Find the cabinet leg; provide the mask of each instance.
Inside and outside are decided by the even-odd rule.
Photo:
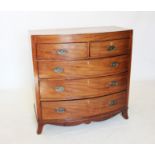
[[[39,123],[38,122],[37,134],[41,134],[43,129],[43,124]]]
[[[124,119],[128,119],[128,109],[126,109],[122,111],[122,115]]]

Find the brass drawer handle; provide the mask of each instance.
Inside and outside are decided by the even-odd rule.
[[[64,92],[64,90],[65,90],[63,86],[56,86],[55,89],[56,92]]]
[[[63,55],[68,52],[64,49],[60,49],[55,52],[59,55]]]
[[[61,67],[56,67],[52,70],[56,73],[60,73],[64,72],[64,69]]]
[[[113,51],[116,50],[116,46],[112,45],[108,46],[107,50],[109,51]]]
[[[116,81],[111,81],[110,86],[118,86],[118,82]]]
[[[111,65],[112,67],[116,67],[120,64],[117,62],[112,62]]]
[[[109,106],[112,106],[117,104],[117,100],[112,100],[109,102]]]
[[[58,113],[63,113],[67,110],[64,109],[66,108],[60,107],[54,110]]]

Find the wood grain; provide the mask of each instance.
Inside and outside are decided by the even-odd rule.
[[[88,43],[69,43],[67,44],[37,44],[37,59],[46,59],[56,60],[73,59],[81,59],[88,58],[89,54],[88,47]],[[59,55],[58,50],[63,50],[65,51],[64,54],[60,54]]]
[[[35,90],[36,104],[35,102],[36,106],[35,105],[36,109],[36,113],[37,111],[36,115],[38,123],[38,124],[42,122],[41,113],[40,98],[40,92],[38,74],[38,65],[37,61],[33,60],[36,58],[36,39],[35,37],[31,37],[32,47],[32,53],[33,63],[34,77],[34,84]]]
[[[119,73],[127,71],[128,67],[128,55],[123,55],[125,56],[120,56],[111,58],[107,58],[90,60],[69,61],[40,61],[38,62],[39,70],[39,77],[42,78],[61,79],[72,79],[93,77],[100,76],[110,75]],[[57,73],[53,70],[58,67],[64,70],[60,73]],[[114,62],[118,63],[118,66],[114,67],[112,67],[112,63]]]
[[[40,90],[41,100],[65,100],[74,99],[85,98],[101,96],[110,94],[114,93],[119,92],[126,89],[127,87],[127,73],[125,73],[121,74],[112,76],[103,77],[87,79],[69,80],[49,80],[51,79],[45,80],[40,80]],[[65,91],[61,92],[57,92],[56,89],[58,87],[63,87]],[[114,81],[117,82],[117,85],[112,85],[113,80]]]
[[[125,106],[126,104],[126,92],[122,92],[122,93],[115,94],[103,97],[101,97],[93,99],[77,100],[71,101],[67,101],[49,102],[42,102],[42,106],[43,112],[42,114],[43,120],[59,119],[66,120],[71,120],[88,117],[93,116],[117,110]],[[60,113],[56,110],[60,108],[64,108],[65,110],[65,111]],[[116,103],[115,105],[111,105],[111,101],[116,101]]]
[[[32,35],[37,38],[36,39],[37,43],[63,43],[80,42],[84,42],[99,41],[103,41],[116,39],[120,39],[129,38],[130,36],[130,34],[131,30],[126,30],[126,31],[110,32],[103,33],[85,34],[80,34],[64,35]]]
[[[92,122],[102,121],[110,118],[122,112],[122,111],[127,109],[126,104],[125,106],[119,109],[111,111],[112,112],[103,113],[98,115],[82,118],[72,120],[66,119],[67,120],[61,119],[57,119],[45,120],[41,121],[43,122],[43,125],[48,124],[56,125],[67,126],[72,126],[82,124],[88,124]]]
[[[101,41],[95,42],[90,43],[90,57],[96,58],[101,57],[115,56],[123,54],[127,54],[129,49],[129,39],[119,39],[121,40],[117,40],[103,41],[105,42]],[[110,49],[108,48],[113,46],[115,48],[112,50],[108,50]]]

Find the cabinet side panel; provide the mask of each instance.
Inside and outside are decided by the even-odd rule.
[[[36,102],[37,119],[38,122],[41,122],[42,118],[41,120],[41,113],[40,98],[39,87],[38,72],[38,62],[36,60],[36,38],[35,36],[31,36],[32,48],[33,63],[34,76],[35,88]]]
[[[132,42],[133,34],[133,30],[131,30],[130,33],[129,46],[129,60],[128,71],[128,75],[127,88],[127,105],[128,107],[129,98],[130,84],[131,68],[132,58]]]

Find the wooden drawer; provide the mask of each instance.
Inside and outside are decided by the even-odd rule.
[[[40,59],[51,59],[55,60],[56,59],[60,60],[67,59],[78,59],[87,58],[89,55],[88,47],[87,43],[66,43],[62,44],[37,44],[37,58]]]
[[[121,74],[112,76],[102,77],[87,79],[67,80],[55,80],[47,79],[49,80],[44,79],[40,80],[40,96],[42,100],[63,100],[76,99],[94,97],[101,96],[110,94],[122,91],[126,89],[127,89],[127,73],[125,73]]]
[[[100,76],[110,75],[127,71],[128,69],[128,55],[122,55],[124,56],[120,56],[111,58],[106,58],[89,60],[71,61],[40,61],[38,62],[39,70],[39,77],[42,78],[61,79],[67,79],[80,78],[84,78]]]
[[[47,102],[41,102],[42,108],[42,116],[43,120],[51,120],[55,119],[72,120],[80,118],[90,117],[102,114],[116,110],[117,110],[125,106],[126,104],[127,93],[126,92],[122,92],[120,93],[98,98],[79,100],[69,101]]]
[[[90,43],[90,57],[96,58],[97,57],[103,57],[114,56],[123,54],[127,54],[129,49],[129,39],[122,39],[120,40],[103,41],[95,42]]]

